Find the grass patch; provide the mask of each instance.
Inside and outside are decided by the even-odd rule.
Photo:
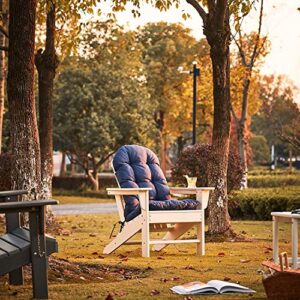
[[[57,196],[53,196],[54,199],[59,201],[59,204],[79,204],[98,203],[115,203],[114,199],[108,198],[98,198],[92,197],[74,196],[67,196],[55,195]]]
[[[124,246],[107,256],[102,255],[102,250],[108,242],[109,236],[113,223],[118,221],[116,214],[98,214],[100,215],[62,216],[57,218],[61,226],[66,230],[57,237],[59,244],[59,253],[52,255],[57,259],[66,259],[77,264],[98,264],[100,269],[105,270],[114,266],[119,270],[136,270],[140,272],[146,270],[145,276],[134,276],[130,279],[123,279],[119,276],[110,279],[90,281],[89,280],[78,283],[78,279],[68,280],[64,283],[60,280],[51,279],[49,291],[51,299],[84,299],[89,298],[104,299],[110,292],[114,299],[183,299],[183,297],[171,293],[169,288],[175,285],[195,280],[207,281],[213,279],[223,279],[228,276],[232,282],[238,282],[258,291],[252,296],[236,294],[217,296],[193,296],[192,299],[264,299],[265,295],[261,281],[261,261],[272,257],[271,249],[272,245],[271,239],[272,229],[271,222],[245,221],[236,221],[232,223],[235,231],[251,238],[252,242],[233,242],[207,243],[206,256],[200,257],[195,255],[196,246],[184,244],[175,246],[171,245],[161,252],[157,253],[151,252],[151,259],[141,258],[141,249],[140,245]],[[17,287],[10,287],[0,284],[0,299],[28,299],[31,294],[31,286]],[[290,228],[284,223],[280,230],[280,251],[286,250],[290,252],[290,241],[286,238],[290,236]],[[159,294],[154,296],[150,295],[152,290],[158,290]],[[195,232],[191,230],[187,236],[194,236]]]

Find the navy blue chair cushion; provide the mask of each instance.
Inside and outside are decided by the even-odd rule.
[[[160,167],[158,158],[152,151],[144,147],[136,145],[125,145],[118,149],[113,160],[113,165],[117,179],[121,188],[128,188],[149,187],[152,189],[149,193],[149,210],[167,210],[190,209],[196,209],[199,203],[198,201],[191,199],[179,200],[171,200],[170,191],[165,177]],[[140,214],[140,206],[138,196],[125,196],[125,220],[130,221],[138,215]]]

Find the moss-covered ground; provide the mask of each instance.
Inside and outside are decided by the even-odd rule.
[[[208,281],[214,279],[229,280],[250,287],[258,292],[252,295],[233,294],[218,296],[193,296],[188,299],[266,299],[261,280],[262,261],[272,257],[271,222],[245,221],[236,221],[232,222],[235,232],[246,236],[248,241],[207,242],[206,249],[206,255],[201,257],[195,255],[195,244],[171,245],[160,253],[151,253],[151,258],[142,258],[140,245],[123,246],[109,256],[102,255],[102,250],[109,240],[110,232],[114,223],[118,221],[116,214],[61,216],[56,218],[63,229],[56,237],[59,244],[59,253],[53,255],[55,260],[63,259],[64,264],[54,272],[55,267],[51,267],[50,275],[49,294],[51,299],[181,299],[185,298],[172,293],[169,288],[175,285],[195,280]],[[27,285],[20,287],[9,286],[6,282],[6,277],[0,279],[0,299],[27,299],[31,297],[31,286]],[[281,250],[290,250],[290,229],[286,224],[280,228]],[[76,264],[77,273],[69,269],[66,260]],[[194,235],[193,229],[188,235]]]

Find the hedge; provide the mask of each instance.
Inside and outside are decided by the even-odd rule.
[[[273,187],[294,186],[300,186],[300,175],[299,173],[297,174],[287,174],[261,175],[255,176],[249,175],[248,180],[248,186],[251,188]]]
[[[300,208],[300,187],[286,187],[284,188],[276,188],[254,189],[249,189],[241,191],[235,192],[229,197],[229,212],[232,218],[237,219],[244,219],[267,220],[271,220],[271,212],[276,211],[289,211],[296,208]]]

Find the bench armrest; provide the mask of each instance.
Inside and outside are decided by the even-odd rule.
[[[16,201],[12,202],[0,203],[0,213],[19,212],[28,212],[36,210],[38,208],[48,205],[55,205],[59,203],[58,201],[54,200],[35,200],[31,201]]]
[[[9,197],[23,195],[28,194],[28,191],[26,190],[14,190],[10,191],[1,191],[0,194],[0,198],[4,198]]]

